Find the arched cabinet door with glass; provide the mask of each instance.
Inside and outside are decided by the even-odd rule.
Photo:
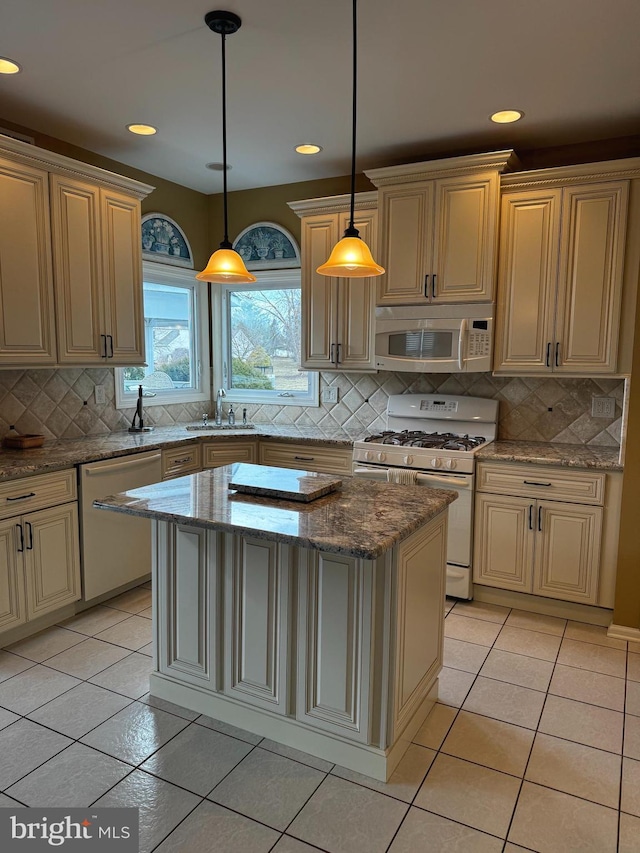
[[[143,269],[144,334],[146,365],[121,368],[116,371],[116,406],[125,409],[135,407],[138,390],[142,384],[145,407],[178,403],[202,403],[206,412],[210,395],[208,308],[207,286],[195,281],[192,270],[167,267],[163,265],[145,262]]]

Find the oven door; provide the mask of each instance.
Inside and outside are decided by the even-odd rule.
[[[444,488],[456,491],[459,498],[449,506],[447,552],[447,563],[468,568],[471,563],[473,505],[473,475],[421,472],[416,475],[416,485],[434,488]],[[355,463],[352,476],[383,482],[387,482],[387,468]]]

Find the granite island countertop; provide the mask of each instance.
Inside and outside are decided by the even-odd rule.
[[[25,450],[13,450],[4,448],[0,449],[0,481],[9,480],[64,469],[78,465],[147,451],[160,450],[185,443],[190,444],[205,441],[219,441],[258,438],[271,438],[284,442],[300,442],[351,447],[354,440],[362,437],[362,432],[355,435],[339,428],[321,429],[317,427],[277,426],[258,424],[250,429],[241,428],[218,430],[214,429],[191,431],[186,429],[187,424],[161,426],[148,433],[131,433],[123,431],[71,439],[46,440],[42,447]]]
[[[345,477],[342,489],[304,505],[290,501],[241,495],[229,490],[228,485],[238,464],[234,464],[110,496],[95,502],[97,508],[133,515],[282,542],[303,547],[367,559],[375,559],[447,508],[458,496],[450,490],[381,483]]]
[[[476,451],[475,458],[480,461],[493,462],[508,462],[578,468],[596,469],[607,471],[623,471],[623,464],[619,461],[620,449],[616,447],[538,442],[531,442],[515,440],[498,440]]]

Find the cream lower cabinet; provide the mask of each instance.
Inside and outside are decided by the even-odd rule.
[[[53,366],[56,362],[54,304],[49,211],[48,173],[41,169],[7,159],[0,159],[0,367],[13,366]]]
[[[629,181],[606,182],[570,186],[506,191],[502,198],[496,341],[495,373],[515,373],[600,374],[616,372],[621,308]]]
[[[326,199],[290,203],[290,206],[302,217],[301,260],[302,367],[319,370],[375,371],[375,281],[371,278],[335,278],[319,275],[315,268],[326,262],[333,247],[343,235],[348,223],[349,196],[339,196]],[[355,226],[376,257],[377,249],[377,217],[375,193],[356,195]]]
[[[603,502],[604,474],[558,474],[556,481],[549,469],[535,470],[506,466],[493,467],[480,465],[480,487],[492,482],[505,492],[500,494],[479,492],[476,496],[474,563],[474,583],[586,604],[599,604],[599,580],[603,523],[603,506],[537,498],[536,494],[550,489],[559,492],[570,490],[572,485],[595,505]],[[522,489],[526,494],[507,494],[508,486],[505,477],[512,476],[512,488],[519,475],[522,479]],[[603,485],[592,490],[594,483]]]
[[[0,631],[9,629],[64,607],[80,598],[80,571],[77,503],[73,502],[8,519],[0,523]]]
[[[144,331],[140,242],[140,200],[81,180],[53,174],[51,178],[51,193],[55,282],[57,307],[58,361],[62,364],[83,364],[102,363],[128,366],[144,363]]]
[[[352,452],[351,448],[336,446],[325,446],[314,444],[294,444],[287,442],[266,441],[262,440],[259,446],[259,462],[264,465],[346,475],[352,475]]]
[[[257,444],[255,440],[248,441],[244,440],[220,440],[222,441],[203,442],[201,449],[201,463],[203,469],[214,468],[238,462],[255,463],[258,457]]]

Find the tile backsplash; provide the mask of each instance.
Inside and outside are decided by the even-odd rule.
[[[317,407],[273,406],[247,406],[249,418],[257,423],[294,424],[300,426],[343,427],[356,435],[383,428],[388,395],[407,392],[463,394],[499,399],[499,438],[535,440],[610,446],[620,445],[624,383],[623,379],[563,379],[547,377],[497,377],[490,374],[415,374],[382,372],[378,374],[320,374],[320,388],[332,386],[339,388],[339,403]],[[48,437],[72,438],[126,429],[133,418],[133,409],[120,411],[115,408],[114,369],[98,367],[24,370],[0,370],[0,435],[4,435],[12,423],[21,433],[41,433]],[[145,411],[148,422],[159,426],[198,420],[208,404],[197,403],[150,407]],[[592,396],[610,396],[616,399],[615,417],[609,419],[591,418]],[[96,383],[106,386],[106,405],[96,406],[93,392]]]

